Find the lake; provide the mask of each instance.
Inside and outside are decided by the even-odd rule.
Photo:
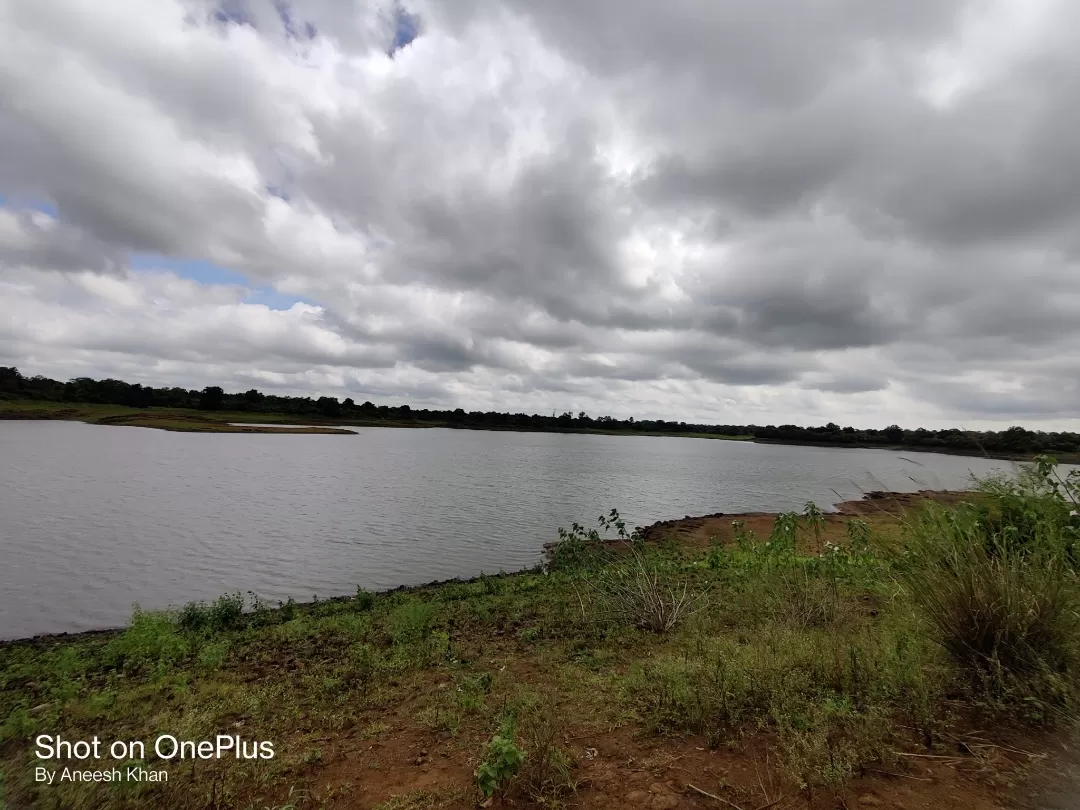
[[[374,590],[533,566],[541,559],[542,546],[575,520],[594,527],[597,515],[617,507],[630,526],[712,512],[800,510],[809,499],[825,508],[868,491],[964,488],[973,474],[1012,470],[1011,462],[935,454],[751,444],[746,442],[680,438],[496,432],[440,429],[355,428],[359,435],[194,434],[56,421],[0,421],[0,638],[125,626],[136,601],[144,608],[164,608],[233,591],[252,591],[272,603],[354,593],[358,586]]]

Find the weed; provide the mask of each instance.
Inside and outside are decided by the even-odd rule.
[[[486,798],[490,798],[498,791],[505,790],[520,768],[525,759],[524,753],[515,743],[515,722],[511,719],[506,719],[497,733],[491,737],[486,746],[483,759],[475,772],[476,783],[481,792]]]
[[[229,651],[230,643],[226,640],[221,640],[206,645],[199,651],[198,658],[199,667],[209,670],[216,670],[221,668]]]
[[[365,612],[369,611],[374,607],[376,598],[375,594],[360,587],[358,587],[355,595],[354,606],[358,612]]]
[[[1080,686],[1080,617],[1076,578],[1047,511],[1041,510],[1003,526],[986,518],[986,510],[974,506],[948,510],[929,505],[907,525],[909,553],[900,569],[901,580],[941,645],[964,674],[976,699],[993,711],[1017,712],[1029,721],[1046,722],[1075,713]],[[1008,512],[1012,506],[1009,492],[996,505]]]
[[[521,773],[522,783],[532,800],[540,804],[556,803],[576,793],[579,780],[575,777],[576,761],[571,753],[556,743],[563,731],[559,721],[565,714],[554,698],[548,695],[537,699],[521,702],[516,713],[519,732],[526,758]]]
[[[297,611],[297,605],[294,599],[291,596],[285,603],[279,603],[279,610],[281,622],[284,623],[292,620],[296,617]]]
[[[177,618],[177,623],[180,629],[187,631],[216,633],[232,629],[239,625],[244,613],[245,599],[241,592],[230,594],[224,594],[209,604],[202,602],[190,602],[182,608]]]
[[[796,546],[799,523],[799,515],[794,512],[785,512],[777,515],[768,543],[769,551],[772,556],[780,557],[794,553]]]
[[[434,604],[412,598],[397,607],[389,617],[389,632],[394,645],[407,645],[421,640],[428,634],[434,613]]]
[[[826,524],[824,515],[818,506],[812,501],[807,501],[804,507],[803,517],[807,525],[810,529],[814,537],[816,545],[820,545],[820,540]]]
[[[172,616],[168,612],[154,611],[143,611],[135,605],[131,626],[109,643],[104,652],[106,662],[116,668],[134,670],[148,668],[161,672],[169,668],[176,662],[188,656],[190,652],[190,644],[187,638],[180,634]]]
[[[616,528],[619,547],[627,552],[621,555],[612,549],[597,549],[598,533],[594,531],[584,541],[578,524],[570,534],[560,529],[560,536],[572,549],[562,561],[565,568],[569,558],[583,561],[576,574],[583,590],[576,591],[582,619],[587,622],[627,624],[660,633],[666,633],[672,630],[704,605],[709,590],[692,589],[686,577],[671,577],[673,566],[665,566],[660,556],[649,552],[640,533],[627,534],[625,525],[614,508],[608,517],[600,516],[599,524],[606,529]]]

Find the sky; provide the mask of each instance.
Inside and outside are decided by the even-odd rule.
[[[294,0],[6,0],[0,4],[0,336],[0,364],[56,378],[115,377],[135,382],[336,397],[430,408],[603,414],[716,423],[931,427],[1080,429],[1080,137],[1080,5],[1070,0],[726,0],[544,0]]]

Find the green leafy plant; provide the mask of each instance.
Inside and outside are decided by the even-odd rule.
[[[358,586],[356,592],[355,600],[354,604],[355,608],[358,612],[365,612],[369,611],[374,607],[375,601],[375,594]]]
[[[498,733],[492,736],[486,745],[484,758],[475,772],[477,786],[486,798],[492,797],[497,791],[504,790],[518,772],[525,760],[525,754],[515,743],[515,724],[512,719],[507,719]]]
[[[239,625],[243,615],[245,604],[245,598],[240,592],[230,594],[224,594],[209,604],[202,602],[190,602],[182,608],[177,618],[178,625],[182,630],[198,632],[219,632],[235,628]]]
[[[815,539],[815,543],[820,543],[821,537],[824,532],[826,523],[824,514],[816,504],[812,501],[807,501],[804,507],[803,517]]]
[[[868,521],[860,519],[850,519],[847,524],[846,528],[848,539],[848,549],[851,556],[857,558],[862,558],[872,554],[870,545],[871,531]]]
[[[777,515],[769,539],[767,546],[770,556],[777,557],[782,557],[794,554],[799,526],[799,515],[794,512],[785,512]]]

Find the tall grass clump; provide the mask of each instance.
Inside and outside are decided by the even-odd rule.
[[[696,586],[681,568],[679,561],[660,551],[648,548],[640,531],[629,533],[616,509],[607,516],[600,515],[598,522],[605,530],[615,529],[617,537],[612,540],[604,540],[595,529],[587,531],[576,522],[570,532],[560,528],[560,541],[552,550],[550,557],[555,570],[562,572],[571,579],[583,620],[603,624],[618,624],[632,626],[662,634],[670,632],[703,607],[710,588]]]
[[[1078,521],[1075,507],[1080,481],[1075,474],[1066,480],[1057,476],[1052,459],[1042,459],[1011,482],[1000,478],[983,481],[976,502],[947,509],[930,503],[906,522],[907,550],[899,567],[901,581],[937,641],[966,680],[974,699],[985,708],[1043,724],[1076,717],[1080,699],[1080,598],[1075,555]]]

